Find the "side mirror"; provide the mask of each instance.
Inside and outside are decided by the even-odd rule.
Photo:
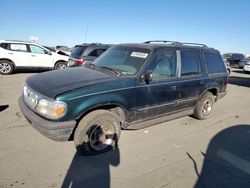
[[[45,54],[50,55],[52,55],[52,53],[46,50],[45,49]]]
[[[146,83],[150,83],[152,80],[152,71],[150,70],[148,70],[145,72],[144,79]]]

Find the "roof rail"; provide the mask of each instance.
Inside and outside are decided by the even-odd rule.
[[[22,42],[31,43],[35,43],[31,41],[19,40],[12,40],[8,39],[3,41],[12,42]]]
[[[143,43],[149,43],[147,44],[152,43],[169,43],[173,45],[184,45],[197,46],[201,46],[205,48],[209,47],[208,46],[204,44],[196,43],[191,43],[183,42],[173,41],[159,40],[150,40],[152,41],[147,41]]]
[[[209,47],[208,46],[204,44],[198,43],[187,43],[185,42],[180,44],[186,45],[197,46],[201,46],[205,48]]]
[[[147,44],[152,43],[165,43],[178,44],[182,44],[176,41],[172,41],[160,40],[150,40],[152,41],[147,41],[143,43],[149,43]]]

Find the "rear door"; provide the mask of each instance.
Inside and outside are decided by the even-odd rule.
[[[53,57],[52,53],[46,53],[46,50],[43,48],[36,45],[31,44],[29,45],[30,53],[30,66],[33,67],[54,67]]]
[[[202,68],[200,61],[199,51],[194,49],[189,48],[187,49],[182,49],[179,51],[180,55],[180,61],[179,82],[179,97],[177,101],[178,105],[178,108],[181,109],[190,108],[194,106],[197,100],[201,94],[204,90],[207,78],[202,74]]]
[[[28,52],[28,48],[26,44],[18,43],[10,43],[9,45],[7,54],[9,59],[11,59],[15,64],[15,66],[20,67],[26,67],[30,66],[30,53]]]
[[[176,50],[173,48],[162,48],[157,51],[150,61],[146,71],[152,71],[152,81],[149,83],[143,83],[137,87],[136,91],[137,95],[137,105],[136,116],[137,120],[142,119],[147,119],[153,117],[157,117],[175,110],[175,106],[178,95],[178,87],[176,81],[178,80],[177,75],[177,67]]]

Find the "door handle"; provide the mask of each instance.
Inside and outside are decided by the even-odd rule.
[[[173,91],[175,91],[177,87],[178,86],[174,85],[169,88]]]
[[[13,53],[8,53],[9,55],[13,55]]]
[[[205,84],[205,81],[200,81],[200,84]]]
[[[32,57],[36,57],[36,55],[31,55]]]

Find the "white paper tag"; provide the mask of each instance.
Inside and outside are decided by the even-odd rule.
[[[145,58],[143,59],[147,58],[148,54],[149,53],[137,52],[132,52],[131,56],[134,57]]]

